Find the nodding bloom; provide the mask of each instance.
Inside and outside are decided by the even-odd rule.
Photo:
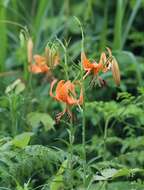
[[[35,63],[30,65],[29,68],[30,72],[35,74],[42,73],[47,73],[50,69],[48,65],[47,66],[47,61],[45,57],[43,56],[38,55],[34,55],[33,58]]]
[[[37,54],[33,56],[32,52],[33,48],[33,44],[31,39],[29,39],[28,42],[27,46],[28,54],[28,61],[30,65],[29,66],[29,70],[30,72],[35,74],[42,73],[47,73],[60,63],[60,58],[58,52],[53,48],[54,49],[46,47],[45,50],[45,55],[43,56]],[[33,62],[34,59],[34,64]]]
[[[54,98],[56,100],[60,102],[62,102],[66,104],[66,107],[64,111],[58,114],[56,119],[57,119],[58,122],[62,116],[67,112],[72,119],[72,114],[70,110],[70,107],[74,105],[81,105],[83,102],[83,94],[82,87],[81,87],[80,92],[79,98],[77,98],[76,88],[75,84],[70,81],[71,80],[66,81],[62,80],[59,81],[56,87],[55,94],[54,96],[53,91],[53,90],[55,83],[56,85],[57,80],[56,79],[51,83],[50,92],[50,96]],[[80,84],[79,82],[78,84],[81,86]]]
[[[94,76],[98,76],[100,72],[103,72],[104,73],[110,70],[112,70],[113,76],[116,83],[118,86],[120,83],[120,73],[119,69],[118,64],[116,61],[116,60],[112,55],[111,49],[107,48],[108,52],[108,57],[107,57],[105,52],[102,52],[101,57],[100,55],[100,59],[98,63],[96,62],[90,62],[88,58],[86,57],[85,52],[82,52],[81,55],[81,59],[83,67],[83,68],[86,72],[86,73],[83,78],[84,80],[89,74],[93,74]],[[100,82],[101,80],[100,76],[98,79],[100,79]],[[117,78],[116,76],[117,74]]]

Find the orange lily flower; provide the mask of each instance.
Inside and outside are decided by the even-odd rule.
[[[89,74],[93,73],[94,76],[98,76],[99,72],[103,72],[104,73],[110,70],[112,71],[113,77],[116,84],[118,87],[120,84],[120,72],[118,64],[116,60],[112,55],[111,49],[107,48],[108,54],[108,58],[105,53],[106,52],[102,52],[99,62],[99,63],[94,62],[92,63],[89,61],[84,52],[81,53],[81,58],[84,70],[86,71],[86,73],[83,78],[84,80]],[[98,79],[101,87],[102,86],[106,84],[106,80],[105,82],[101,77],[98,77]]]
[[[35,74],[42,73],[47,73],[56,66],[60,63],[60,58],[57,52],[51,49],[52,48],[47,48],[46,46],[45,51],[45,55],[43,56],[37,54],[33,56],[33,52],[32,54],[33,48],[33,43],[31,37],[28,41],[27,47],[28,53],[28,61],[30,65],[29,66],[29,70],[30,72]],[[34,59],[34,64],[32,63],[33,61]]]
[[[46,73],[51,70],[51,69],[59,64],[59,56],[57,55],[54,57],[52,58],[54,59],[52,63],[50,63],[50,62],[46,56],[34,55],[34,58],[33,56],[35,64],[31,64],[29,68],[30,71],[35,74],[40,73]]]
[[[57,119],[58,122],[62,116],[67,112],[72,119],[72,114],[70,110],[70,107],[74,105],[81,105],[83,102],[83,94],[82,87],[80,93],[79,98],[76,98],[77,94],[76,93],[74,82],[73,84],[72,82],[68,80],[69,81],[60,80],[57,85],[56,88],[56,95],[53,94],[53,90],[55,83],[56,85],[57,80],[56,79],[51,83],[50,92],[50,96],[52,97],[56,100],[60,102],[62,102],[66,104],[66,109],[62,112],[58,114],[56,119]]]
[[[111,51],[108,47],[107,49],[109,54],[109,57],[107,58],[105,53],[103,51],[100,58],[99,63],[95,62],[91,63],[87,57],[86,56],[84,52],[81,53],[81,58],[84,70],[86,71],[86,73],[83,78],[84,80],[89,74],[93,73],[94,75],[98,75],[100,71],[101,72],[107,72],[110,68],[110,62],[109,58],[111,58],[112,54],[111,55]]]
[[[33,56],[35,64],[31,64],[29,68],[30,72],[35,74],[42,73],[47,73],[50,69],[50,67],[46,64],[47,62],[46,58],[42,56],[38,55],[34,55],[34,58]]]

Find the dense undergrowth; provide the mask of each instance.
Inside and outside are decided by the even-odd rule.
[[[103,1],[87,0],[82,1],[68,0],[40,0],[25,1],[13,0],[0,0],[0,120],[0,189],[5,190],[32,190],[36,189],[47,190],[70,190],[74,189],[83,190],[119,190],[123,189],[132,190],[144,190],[144,84],[143,80],[144,76],[144,34],[143,30],[144,0],[121,0],[113,1],[107,0]],[[112,72],[101,73],[102,81],[95,81],[89,76],[82,80],[85,73],[82,67],[81,52],[84,49],[90,61],[99,60],[101,53],[106,51],[106,46],[112,50],[112,58],[116,59],[120,67],[121,79],[120,85],[116,86],[113,80]],[[80,81],[76,88],[76,93],[80,94],[81,88],[84,89],[84,106],[80,101],[76,103],[71,107],[70,102],[67,112],[61,119],[55,116],[64,108],[64,104],[56,100],[49,95],[51,83],[55,78],[62,80]],[[31,37],[33,42],[33,55],[38,54],[44,56],[45,47],[49,47],[52,52],[52,64],[55,60],[55,53],[59,52],[60,62],[51,73],[47,73],[33,74],[34,71],[27,59],[27,46]],[[71,102],[75,94],[69,94]],[[102,82],[101,87],[98,86],[99,82]],[[84,30],[84,38],[82,33]],[[108,60],[111,64],[112,60]]]

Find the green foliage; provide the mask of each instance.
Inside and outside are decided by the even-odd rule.
[[[16,146],[17,147],[21,148],[25,148],[29,143],[30,139],[33,134],[33,133],[28,132],[30,133],[26,132],[24,133],[23,133],[19,135],[18,135],[12,140],[12,144]]]
[[[0,47],[1,51],[0,60],[0,71],[4,71],[5,66],[5,62],[7,51],[7,27],[5,23],[4,24],[4,20],[8,17],[6,17],[7,12],[5,6],[7,6],[3,3],[5,2],[1,3],[0,4],[0,26],[1,30],[0,31],[0,42],[1,40]]]
[[[38,126],[41,122],[44,126],[46,132],[47,131],[51,129],[53,129],[53,127],[55,123],[55,122],[51,117],[51,116],[45,113],[32,112],[28,114],[27,117],[27,123],[28,121],[29,125],[33,126],[31,127],[34,128],[38,127]]]
[[[21,150],[17,149],[11,150],[12,149],[7,149],[0,152],[0,162],[1,160],[0,169],[0,175],[1,173],[0,184],[1,186],[7,184],[9,184],[9,188],[17,182],[21,184],[25,184],[23,183],[27,181],[26,180],[30,179],[31,183],[36,183],[35,181],[36,179],[37,183],[41,183],[41,181],[46,181],[52,174],[58,167],[61,160],[63,160],[63,156],[59,150],[59,153],[54,150],[51,149],[40,145],[34,145],[32,146],[28,146]]]
[[[119,190],[123,189],[132,190],[143,190],[144,188],[144,112],[144,51],[143,18],[144,0],[119,0],[115,1],[103,0],[74,1],[66,0],[43,0],[39,1],[1,0],[0,5],[0,121],[0,189],[15,190],[32,190],[36,189],[40,190],[70,190],[75,189],[86,190]],[[100,54],[106,47],[110,47],[119,64],[121,72],[121,84],[117,89],[114,85],[111,72],[102,74],[101,77],[105,80],[107,85],[100,89],[95,86],[97,82],[89,76],[84,82],[85,90],[85,106],[72,108],[73,118],[73,126],[67,113],[59,123],[54,120],[58,112],[65,110],[65,105],[60,104],[49,96],[50,82],[55,78],[59,80],[68,78],[71,81],[79,79],[83,73],[81,69],[80,61],[81,43],[81,31],[79,25],[76,21],[75,17],[81,22],[84,33],[84,47],[86,54],[92,62],[99,60]],[[34,42],[33,55],[37,54],[44,55],[44,50],[47,44],[58,44],[60,57],[61,61],[57,69],[52,71],[49,75],[31,75],[29,72],[29,66],[27,62],[27,41],[30,36]],[[85,134],[82,128],[84,121],[86,124],[86,145],[85,150],[82,143],[82,136]]]

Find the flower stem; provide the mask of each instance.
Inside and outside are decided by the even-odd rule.
[[[17,116],[16,112],[17,114],[16,109],[17,102],[17,98],[14,94],[12,95],[8,95],[9,106],[10,110],[11,123],[12,127],[12,132],[13,138],[16,134],[17,136],[18,131],[17,120]]]
[[[70,131],[69,135],[70,147],[70,151],[69,166],[71,178],[71,189],[73,189],[73,168],[72,164],[73,160],[73,150],[74,136],[73,121],[71,117],[70,122]]]
[[[107,136],[107,131],[110,118],[108,118],[105,123],[104,132],[104,152],[103,156],[104,154],[103,160],[107,159],[106,158],[106,150]]]
[[[86,174],[87,167],[86,163],[87,165],[86,160],[86,134],[85,136],[86,132],[86,126],[85,111],[85,100],[83,100],[83,105],[82,120],[82,139],[83,153],[83,170],[84,174],[83,181],[84,188],[86,189]],[[83,95],[85,98],[85,93],[84,82],[83,83]]]
[[[83,96],[83,104],[82,109],[83,107],[82,114],[82,138],[83,154],[83,173],[84,173],[83,177],[83,181],[84,189],[88,188],[87,187],[86,181],[87,169],[86,154],[86,124],[85,109],[85,87],[83,78],[84,72],[82,62],[81,64],[81,80],[82,84]],[[80,21],[77,17],[74,17],[80,28],[81,32],[82,39],[81,42],[81,52],[85,51],[84,50],[84,34],[82,25]]]
[[[61,40],[57,39],[57,40],[60,44],[62,47],[64,51],[64,66],[63,67],[65,72],[66,80],[69,80],[68,71],[68,67],[67,54],[67,48],[66,47]]]

